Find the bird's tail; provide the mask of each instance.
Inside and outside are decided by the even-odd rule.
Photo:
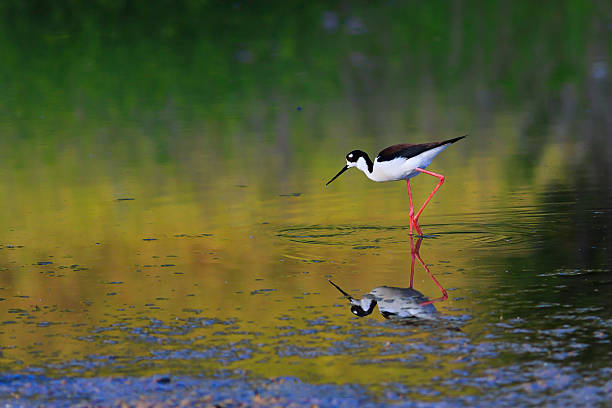
[[[454,143],[466,137],[467,135],[467,134],[462,136],[450,139],[443,141],[440,143],[441,145],[450,144]]]

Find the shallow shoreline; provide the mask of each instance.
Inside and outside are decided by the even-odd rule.
[[[475,395],[464,394],[452,397],[438,395],[426,385],[417,389],[391,385],[385,395],[374,395],[361,385],[310,384],[293,377],[282,377],[271,379],[230,378],[216,379],[180,376],[119,377],[65,378],[51,378],[43,376],[15,374],[0,376],[0,407],[109,407],[113,406],[130,407],[175,407],[179,406],[216,407],[272,406],[277,407],[383,407],[391,405],[405,407],[475,407],[495,405],[499,407],[532,406],[546,406],[568,407],[584,404],[591,406],[604,406],[612,397],[612,380],[600,387],[568,376],[554,375],[547,379],[502,387],[481,383],[485,378],[470,378]],[[480,383],[480,390],[475,388]]]

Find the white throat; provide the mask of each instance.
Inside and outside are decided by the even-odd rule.
[[[368,167],[366,160],[362,157],[359,157],[359,158],[356,163],[346,163],[350,165],[349,166],[357,168],[363,172],[368,176],[371,174]]]

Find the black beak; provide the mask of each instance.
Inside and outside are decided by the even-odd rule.
[[[326,183],[326,186],[336,179],[338,177],[350,167],[347,165],[343,167],[330,181]]]
[[[330,280],[328,280],[331,285],[332,285],[342,293],[349,301],[353,299],[349,294],[344,291],[338,286]]]

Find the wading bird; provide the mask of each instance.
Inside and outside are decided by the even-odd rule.
[[[453,143],[466,137],[466,136],[459,137],[439,142],[433,142],[421,144],[400,144],[387,147],[379,153],[373,163],[368,154],[360,150],[354,150],[346,155],[346,165],[325,185],[327,186],[349,168],[356,167],[363,172],[371,180],[379,182],[406,180],[410,205],[410,222],[409,233],[412,234],[413,225],[420,237],[423,234],[418,222],[419,217],[433,196],[444,182],[445,176],[425,170],[425,169],[437,155]],[[420,172],[439,178],[438,184],[433,190],[418,212],[414,212],[410,182],[410,178],[417,176]]]

